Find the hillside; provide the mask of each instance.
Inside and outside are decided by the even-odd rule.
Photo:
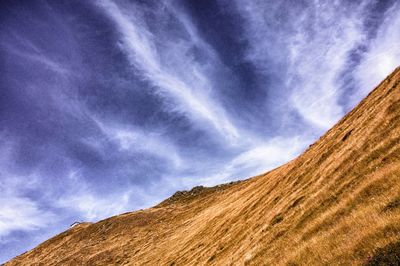
[[[15,258],[5,265],[118,265],[122,264],[139,265],[295,265],[360,265],[389,259],[396,251],[400,253],[400,67],[391,74],[355,108],[299,157],[280,167],[265,174],[243,181],[210,188],[196,187],[192,191],[176,193],[173,197],[152,208],[123,214],[92,224],[87,223],[78,225],[48,240],[34,249]]]

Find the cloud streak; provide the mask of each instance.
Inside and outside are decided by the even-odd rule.
[[[55,218],[54,214],[50,211],[43,208],[37,200],[31,198],[26,195],[26,190],[30,188],[34,188],[40,185],[37,175],[32,174],[25,178],[9,171],[12,167],[11,158],[12,158],[13,146],[13,142],[4,142],[4,139],[0,144],[0,153],[1,157],[0,164],[0,189],[1,193],[0,198],[0,244],[7,242],[9,236],[12,232],[19,231],[33,231],[44,228],[50,223],[51,219]],[[4,138],[4,134],[0,134],[0,135]]]
[[[377,86],[383,79],[385,77],[399,65],[400,59],[400,50],[398,49],[396,44],[400,42],[400,31],[398,30],[400,26],[400,5],[397,1],[392,7],[385,12],[382,25],[378,31],[376,38],[371,41],[367,52],[358,66],[355,68],[354,73],[355,78],[358,84],[359,90],[353,97],[351,100],[354,106],[354,102],[368,94],[370,88]]]
[[[185,55],[182,51],[188,50],[188,44],[181,40],[175,40],[170,47],[166,42],[165,52],[172,66],[163,65],[160,58],[161,56],[157,53],[158,47],[150,40],[155,38],[146,30],[144,21],[136,22],[138,16],[134,17],[130,17],[122,12],[116,3],[109,1],[102,1],[101,4],[105,11],[115,22],[122,36],[122,49],[124,49],[135,68],[140,70],[144,78],[150,82],[155,88],[158,95],[172,100],[172,104],[168,105],[168,111],[174,111],[185,114],[190,118],[207,122],[222,135],[228,137],[229,140],[234,141],[238,136],[237,130],[227,117],[223,109],[218,106],[207,92],[212,90],[208,81],[195,61]],[[174,74],[171,70],[175,68],[179,68],[179,65],[185,65],[185,71],[191,73],[189,82]],[[189,34],[194,35],[193,30]],[[139,29],[136,24],[141,25]]]
[[[1,207],[0,208],[0,243],[6,241],[5,237],[14,231],[29,231],[36,230],[41,228],[45,228],[49,224],[51,219],[54,218],[54,215],[47,211],[40,208],[37,203],[27,198],[16,195],[10,194],[3,194],[0,198]]]
[[[388,5],[380,8],[378,1],[362,1],[356,4],[344,4],[340,1],[329,2],[320,0],[304,4],[295,3],[291,1],[271,3],[256,1],[239,1],[235,2],[242,11],[242,15],[250,29],[247,35],[250,45],[247,55],[249,60],[263,71],[284,65],[286,70],[279,72],[284,78],[290,101],[289,106],[293,108],[312,126],[325,130],[330,127],[346,113],[349,107],[341,101],[343,94],[356,94],[355,99],[360,99],[360,91],[369,90],[374,83],[363,81],[374,75],[375,83],[384,78],[399,63],[393,44],[399,40],[395,26],[386,25],[383,19],[375,25],[365,25],[371,16],[387,15],[386,20],[396,24],[398,13],[398,2],[391,5],[387,0]],[[358,54],[364,62],[353,91],[347,92],[341,84],[346,83],[345,77],[349,67],[354,67],[354,55],[362,46],[364,51]],[[376,28],[380,28],[377,38],[371,38],[370,33]],[[371,64],[374,60],[378,69],[372,71]]]

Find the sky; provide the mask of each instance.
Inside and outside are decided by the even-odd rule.
[[[151,207],[179,190],[186,190],[197,185],[211,186],[260,174],[296,157],[348,112],[400,63],[400,0],[312,0],[203,0],[143,0],[33,1],[1,0],[0,8],[0,263],[34,247],[41,242],[67,229],[75,221],[95,221],[124,212]]]

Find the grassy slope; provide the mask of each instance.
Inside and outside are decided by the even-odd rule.
[[[353,110],[298,158],[270,172],[241,182],[208,189],[196,189],[191,193],[179,194],[157,206],[149,209],[120,215],[96,223],[77,226],[43,243],[36,248],[14,259],[6,265],[32,264],[41,262],[46,265],[60,263],[64,265],[82,265],[126,264],[141,265],[231,264],[270,265],[288,264],[311,265],[363,264],[371,260],[375,251],[400,240],[400,68],[386,79]]]

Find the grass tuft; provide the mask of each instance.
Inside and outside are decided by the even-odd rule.
[[[382,210],[382,211],[386,212],[396,210],[394,209],[400,208],[400,196],[399,196],[393,200],[386,205]]]
[[[281,214],[277,214],[271,221],[271,226],[275,225],[283,221],[283,216]]]

